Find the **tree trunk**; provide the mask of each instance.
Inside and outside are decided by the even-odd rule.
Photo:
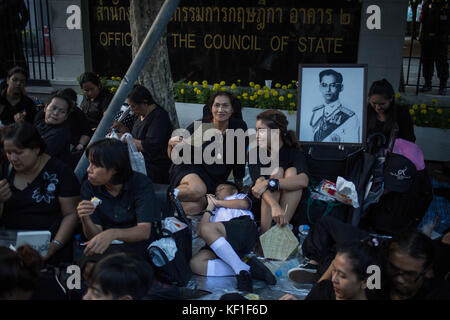
[[[146,87],[150,91],[156,102],[168,112],[174,128],[178,128],[179,125],[175,107],[175,103],[173,93],[173,84],[166,40],[166,31],[164,31],[154,48],[148,61],[139,75],[138,82]],[[130,0],[130,25],[132,37],[132,54],[134,58],[137,53],[161,7],[165,0]]]

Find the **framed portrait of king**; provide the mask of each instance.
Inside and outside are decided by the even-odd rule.
[[[361,64],[309,64],[299,66],[298,106],[297,113],[297,134],[300,142],[310,144],[328,144],[361,146],[365,142],[366,130],[366,112],[367,100],[366,95],[367,65]]]

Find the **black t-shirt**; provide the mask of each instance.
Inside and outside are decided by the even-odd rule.
[[[71,169],[59,160],[54,158],[50,158],[39,174],[24,190],[20,190],[15,187],[13,183],[15,175],[15,171],[13,168],[7,179],[10,185],[12,193],[12,197],[4,203],[4,209],[0,224],[7,229],[18,230],[50,230],[53,236],[58,229],[62,217],[59,197],[74,197],[80,195],[80,186],[76,177]]]
[[[407,106],[400,105],[396,105],[396,112],[395,117],[398,128],[398,132],[396,137],[413,142],[415,142],[416,138],[414,133],[414,129],[412,120]],[[367,136],[376,133],[384,133],[384,128],[385,122],[376,119],[376,113],[371,107],[368,111],[368,129]],[[385,133],[386,138],[386,142],[385,146],[388,146],[390,136],[386,136]]]
[[[103,186],[94,186],[87,180],[84,181],[81,188],[81,199],[90,201],[94,196],[102,201],[96,208],[94,212],[91,216],[93,223],[102,226],[104,230],[114,228],[130,228],[135,226],[139,223],[151,223],[160,220],[159,206],[155,205],[157,203],[152,182],[148,177],[140,173],[133,172],[129,180],[124,184],[122,189],[116,197],[112,196]]]
[[[279,166],[285,170],[291,167],[295,167],[297,170],[297,174],[303,173],[309,176],[309,174],[306,159],[304,153],[300,150],[296,148],[290,147],[283,145],[279,152]],[[249,169],[252,180],[254,183],[259,177],[264,176],[267,180],[271,175],[261,175],[261,168],[269,168],[271,164],[262,165],[259,159],[259,146],[257,150],[257,155],[258,159],[256,164],[249,163]],[[252,160],[250,158],[249,162]]]
[[[77,146],[82,135],[91,136],[92,134],[91,127],[90,129],[88,120],[83,112],[80,108],[76,107],[71,111],[68,117],[67,122],[69,123],[70,131],[70,135],[71,137],[70,142],[73,146]]]
[[[102,89],[97,97],[92,101],[84,97],[80,105],[81,110],[83,111],[87,118],[90,129],[93,129],[97,127],[101,120],[113,97],[111,93],[105,89]]]
[[[143,150],[143,154],[145,161],[148,175],[151,177],[159,170],[165,170],[167,174],[171,163],[167,153],[167,147],[172,131],[172,126],[167,112],[158,105],[147,117],[142,120],[139,117],[135,120],[131,134],[136,139],[142,141]]]
[[[322,280],[322,281],[315,283],[311,290],[305,299],[306,300],[336,300],[336,296],[333,288],[333,284],[332,281],[328,280]]]
[[[43,111],[40,111],[36,117],[36,121],[34,125],[46,143],[46,153],[53,157],[60,159],[64,162],[68,162],[70,157],[70,128],[69,124],[66,120],[62,124],[56,125],[52,125],[45,123],[45,116]]]
[[[234,137],[234,143],[232,144],[234,148],[234,156],[231,162],[229,160],[227,156],[227,132],[223,136],[223,154],[219,155],[223,162],[222,164],[218,163],[209,164],[203,163],[196,166],[201,168],[216,184],[227,180],[232,170],[233,172],[233,176],[238,179],[242,179],[245,175],[245,163],[238,163],[238,155],[243,153],[245,154],[247,139],[243,150],[239,149],[238,137]],[[247,125],[244,120],[236,118],[231,118],[230,117],[227,130],[235,130],[242,129],[244,133],[247,131]],[[207,147],[215,141],[215,137],[212,137],[210,141],[204,142],[202,146],[202,152],[204,152]],[[187,129],[192,135],[194,132],[194,122]],[[211,156],[215,157],[216,162],[218,162],[219,156],[215,154],[215,150],[212,149]]]
[[[0,120],[2,125],[8,125],[14,123],[14,112],[12,108],[10,107],[9,103],[4,96],[0,95],[0,106],[3,106],[3,110],[1,111],[0,112]]]
[[[6,109],[8,109],[8,114],[12,113],[13,117],[16,113],[26,112],[25,121],[30,123],[32,124],[35,118],[37,113],[37,109],[32,99],[27,96],[23,95],[22,96],[20,101],[16,104],[14,106],[10,104],[8,100],[6,99],[7,89],[4,89],[1,94],[4,98],[3,102],[6,103],[5,108]],[[14,123],[14,119],[12,117],[12,122],[9,123]],[[4,120],[10,119],[9,117]],[[5,124],[10,124],[8,123],[2,123]]]

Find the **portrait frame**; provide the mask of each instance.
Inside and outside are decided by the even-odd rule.
[[[300,143],[311,144],[347,146],[361,146],[365,144],[366,135],[367,97],[367,64],[299,64],[298,77],[298,92],[296,133]]]

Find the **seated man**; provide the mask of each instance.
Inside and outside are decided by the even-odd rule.
[[[252,278],[262,280],[271,285],[276,284],[276,279],[269,269],[254,257],[250,258],[246,264],[240,258],[254,249],[258,236],[258,230],[253,215],[250,210],[251,203],[245,194],[238,193],[237,187],[233,183],[226,182],[217,186],[215,196],[207,195],[208,205],[199,225],[198,230],[200,236],[209,247],[204,247],[191,259],[190,264],[192,271],[197,274],[207,276],[237,276],[237,290],[252,292]]]

